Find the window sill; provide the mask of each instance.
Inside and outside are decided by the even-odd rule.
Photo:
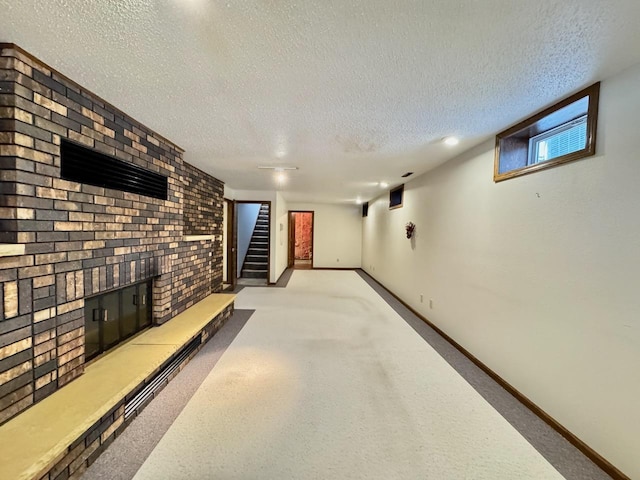
[[[16,256],[25,255],[25,244],[0,244],[0,257]]]

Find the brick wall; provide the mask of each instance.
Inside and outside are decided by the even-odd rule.
[[[185,235],[194,235],[222,234],[222,200],[224,192],[224,183],[217,181],[211,183],[209,176],[197,168],[185,163],[184,168],[185,183],[184,204]],[[216,229],[212,231],[212,225],[216,225]]]
[[[303,260],[307,260],[311,259],[311,254],[312,240],[311,236],[312,232],[312,213],[305,213],[299,212],[294,215],[295,225],[295,259]]]
[[[212,252],[213,262],[212,260],[211,280],[214,292],[221,291],[223,275],[222,267],[223,259],[223,245],[220,239],[223,234],[224,184],[189,164],[184,162],[184,177],[185,181],[184,202],[184,220],[185,235],[215,235],[216,239]]]
[[[0,424],[83,373],[84,366],[84,298],[135,282],[153,277],[153,317],[156,324],[163,323],[220,287],[222,274],[222,248],[219,241],[184,242],[187,223],[192,232],[208,229],[207,233],[222,234],[222,183],[185,163],[181,149],[16,47],[1,45],[0,53],[0,242],[26,244],[26,255],[0,258]],[[168,177],[168,200],[164,200],[66,181],[60,178],[60,139],[68,139]]]

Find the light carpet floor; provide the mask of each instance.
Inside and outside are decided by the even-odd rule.
[[[235,308],[233,315],[225,324],[204,346],[198,353],[165,388],[155,395],[153,400],[137,415],[131,423],[96,460],[82,476],[82,480],[131,480],[185,406],[250,317],[254,311]]]
[[[354,272],[326,271],[295,271],[286,289],[254,288],[242,290],[236,301],[236,308],[256,310],[138,472],[134,479],[425,479],[549,480],[564,478],[440,356]]]

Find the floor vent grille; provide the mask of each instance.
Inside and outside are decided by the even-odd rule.
[[[161,371],[137,394],[128,402],[125,405],[125,409],[124,416],[125,420],[132,416],[141,405],[142,405],[150,398],[161,388],[168,377],[177,370],[182,363],[201,345],[201,335],[199,335],[182,349],[176,357]]]

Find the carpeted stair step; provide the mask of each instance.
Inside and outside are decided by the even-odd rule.
[[[267,278],[267,273],[268,273],[265,269],[264,271],[246,270],[243,269],[242,273],[242,277],[245,278]]]

